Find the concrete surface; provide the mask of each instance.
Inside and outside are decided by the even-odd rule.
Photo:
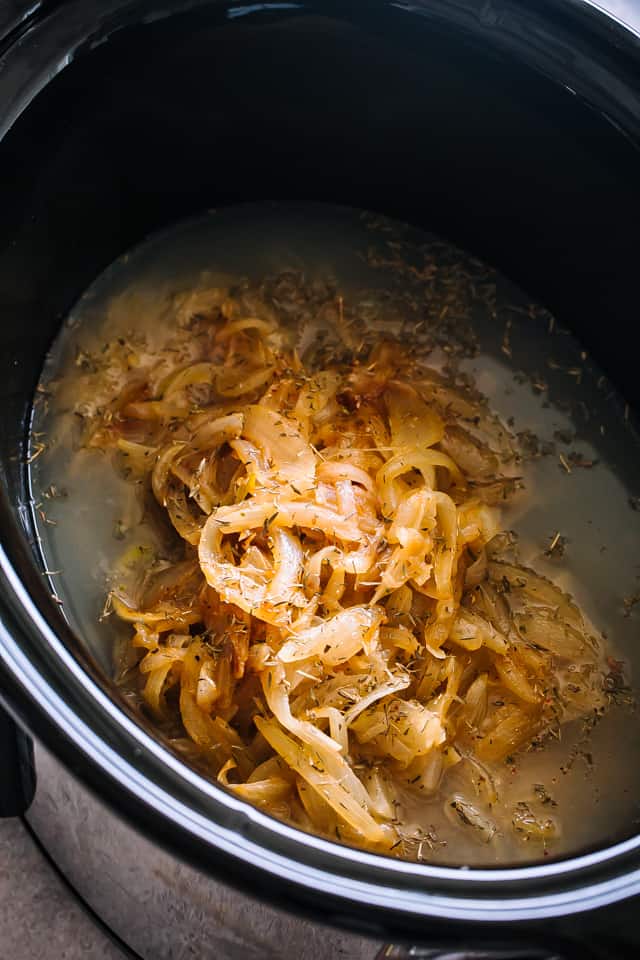
[[[75,899],[39,850],[19,819],[0,820],[0,960],[124,960],[124,954],[107,938]]]

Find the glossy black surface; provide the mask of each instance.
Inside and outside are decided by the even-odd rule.
[[[44,5],[43,0],[3,0],[0,4],[0,48],[9,46],[13,35],[21,29],[27,20],[35,17]]]
[[[550,916],[540,934],[566,936],[581,926],[561,918],[575,910],[600,908],[640,890],[640,872],[634,839],[613,852],[531,870],[466,872],[393,863],[299,835],[198,780],[109,701],[106,683],[64,626],[34,564],[21,458],[29,405],[44,354],[71,303],[108,263],[152,230],[204,209],[245,200],[326,200],[382,211],[441,234],[497,266],[555,312],[560,322],[576,331],[634,406],[640,400],[636,356],[625,347],[637,308],[637,226],[640,221],[638,41],[579,2],[493,5],[471,0],[400,3],[336,0],[247,5],[211,2],[170,17],[150,3],[113,3],[63,3],[11,44],[0,69],[0,117],[15,122],[0,144],[0,423],[1,533],[3,550],[0,653],[6,665],[3,695],[27,723],[86,780],[132,818],[190,859],[260,893],[313,911],[317,890],[334,922],[460,937],[463,927],[483,921],[482,935],[492,937],[494,923],[517,935]],[[603,919],[593,912],[581,925],[606,931]],[[615,937],[616,913],[607,922]]]
[[[33,750],[30,738],[17,726],[6,712],[0,709],[0,756],[3,767],[3,776],[0,785],[0,817],[13,817],[22,815],[28,808],[32,801],[35,788],[35,772],[33,762]]]

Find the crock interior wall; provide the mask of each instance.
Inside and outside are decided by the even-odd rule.
[[[109,262],[154,230],[202,210],[247,200],[327,201],[380,211],[443,235],[496,266],[553,310],[587,345],[633,405],[638,392],[637,361],[627,342],[637,296],[637,247],[633,233],[640,207],[636,152],[611,124],[582,105],[573,94],[481,44],[394,9],[349,21],[352,4],[344,2],[344,19],[285,11],[227,21],[214,8],[122,30],[94,50],[85,50],[37,97],[0,146],[0,317],[1,472],[13,507],[25,504],[20,452],[31,397],[46,350],[70,305]],[[38,580],[16,553],[26,582]],[[25,509],[16,511],[29,535]]]

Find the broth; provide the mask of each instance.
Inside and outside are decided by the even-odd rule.
[[[127,546],[157,543],[157,528],[144,514],[131,484],[111,468],[105,451],[78,448],[78,378],[91,370],[105,343],[119,337],[140,355],[162,342],[174,293],[203,285],[254,282],[291,270],[304,275],[309,297],[332,291],[353,314],[352,328],[371,342],[390,331],[434,367],[455,366],[458,376],[469,376],[521,441],[523,489],[503,508],[503,526],[518,533],[520,560],[570,592],[603,641],[614,668],[605,679],[612,702],[593,730],[580,721],[562,727],[562,740],[546,740],[543,749],[524,751],[491,767],[501,804],[513,819],[524,812],[561,823],[560,835],[543,843],[528,842],[510,825],[485,843],[458,813],[452,818],[443,811],[443,793],[418,801],[403,795],[403,817],[413,833],[398,853],[432,862],[475,865],[504,864],[565,855],[615,839],[637,814],[640,725],[616,661],[632,661],[636,636],[637,546],[638,439],[623,404],[572,336],[499,274],[458,250],[415,229],[375,216],[341,208],[249,206],[212,213],[153,237],[107,269],[75,306],[48,356],[34,408],[29,469],[43,564],[63,615],[107,673],[113,672],[112,650],[131,635],[127,625],[102,617],[111,573]],[[319,328],[310,322],[297,333],[302,348],[312,345]],[[456,767],[447,773],[447,795],[457,794]]]

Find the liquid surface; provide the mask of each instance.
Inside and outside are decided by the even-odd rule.
[[[509,505],[505,523],[519,534],[520,559],[571,592],[596,630],[606,632],[612,656],[634,661],[637,630],[635,608],[639,514],[635,510],[638,442],[625,412],[598,371],[569,334],[490,269],[416,231],[347,210],[249,207],[215,213],[156,237],[113,265],[79,301],[50,354],[34,410],[31,477],[44,564],[65,617],[107,673],[112,671],[112,649],[123,628],[112,619],[101,620],[109,575],[127,543],[140,542],[140,508],[128,485],[108,466],[104,452],[78,450],[73,390],[67,389],[75,373],[89,367],[107,339],[119,336],[132,344],[143,332],[152,343],[160,337],[168,297],[202,283],[203,271],[211,283],[247,277],[254,281],[286,269],[304,272],[309,284],[331,282],[346,302],[355,304],[368,331],[392,331],[427,355],[430,366],[451,361],[451,344],[460,372],[469,374],[529,452],[520,466],[526,489]],[[507,831],[489,844],[480,842],[467,827],[444,818],[440,802],[427,803],[420,816],[427,840],[406,853],[434,862],[479,864],[523,861],[571,853],[633,831],[640,747],[637,713],[621,702],[629,698],[614,690],[616,700],[586,740],[582,723],[563,729],[563,740],[545,744],[544,750],[520,754],[493,773],[502,799],[513,807],[525,802],[562,820],[562,836],[544,850]]]

